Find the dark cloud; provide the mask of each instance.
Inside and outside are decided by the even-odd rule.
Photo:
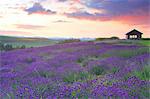
[[[89,8],[91,8],[102,11],[104,12],[100,13],[89,13],[85,11],[79,11],[71,13],[67,13],[65,14],[69,17],[79,18],[82,19],[99,20],[121,20],[121,16],[123,20],[124,19],[131,21],[137,21],[136,23],[143,23],[147,21],[149,16],[150,10],[150,1],[148,0],[91,0],[88,2],[81,2],[81,3]],[[134,18],[135,17],[137,18]]]
[[[140,14],[139,11],[147,12],[148,14],[150,3],[150,1],[148,0],[91,0],[90,2],[82,3],[85,5],[90,8],[94,8],[98,10],[104,10],[106,14],[112,16],[116,16],[129,14],[133,15],[131,14]]]
[[[55,14],[57,12],[53,11],[49,10],[51,9],[46,9],[39,3],[34,3],[32,7],[25,9],[26,12],[28,12],[28,14],[32,14],[36,13],[41,14]]]

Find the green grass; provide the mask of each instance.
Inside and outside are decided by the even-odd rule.
[[[91,68],[93,69],[90,70],[90,74],[91,73],[98,76],[99,75],[101,75],[105,73],[105,72],[104,68],[103,68],[99,66],[95,66]]]
[[[118,56],[128,58],[138,55],[145,54],[143,53],[148,53],[149,51],[149,49],[147,48],[138,48],[140,49],[132,50],[125,50],[117,51],[116,54]]]
[[[147,47],[142,47],[144,48],[140,48],[135,50],[125,50],[127,49],[123,50],[111,50],[101,55],[101,57],[107,57],[116,56],[120,57],[129,58],[139,55],[146,53],[149,53],[149,48]]]
[[[150,80],[150,67],[147,66],[142,69],[143,70],[138,71],[134,71],[133,74],[134,75],[142,80]]]
[[[139,45],[150,46],[150,40],[140,40],[142,41],[139,41],[138,45],[139,43]]]
[[[141,95],[142,97],[143,95],[146,99],[150,99],[149,86],[146,87],[142,88],[141,88],[139,92]]]
[[[118,40],[118,44],[123,44],[127,45],[125,44],[130,45],[137,45],[146,46],[150,46],[150,40]]]
[[[127,80],[129,77],[134,76],[135,76],[142,80],[150,80],[150,66],[144,66],[143,69],[139,70],[133,71],[129,73],[124,76],[124,80]]]
[[[92,55],[94,56],[88,56],[79,58],[77,61],[77,63],[81,65],[82,67],[86,67],[88,63],[88,62],[96,60],[99,60],[103,58],[97,55]]]
[[[70,73],[66,75],[64,75],[63,80],[64,82],[71,83],[78,82],[76,81],[83,82],[94,78],[94,76],[87,72],[79,72],[77,73]]]
[[[35,71],[24,76],[27,77],[27,76],[34,77],[40,77],[47,78],[51,78],[56,76],[56,73],[48,71],[46,71],[40,70],[42,71],[35,70]]]
[[[42,77],[47,78],[49,78],[55,75],[54,73],[46,71],[39,71],[39,75]]]
[[[113,67],[111,71],[114,75],[116,73],[119,72],[119,68],[115,67]]]
[[[25,47],[29,48],[30,47],[39,47],[46,46],[50,45],[55,44],[58,42],[56,41],[41,41],[31,42],[33,41],[27,42],[21,42],[17,41],[19,42],[7,42],[4,44],[10,44],[14,46],[12,47],[15,47],[25,45]]]

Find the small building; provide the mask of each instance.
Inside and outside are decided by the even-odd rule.
[[[144,33],[139,32],[139,31],[135,29],[131,31],[126,34],[126,38],[129,39],[131,39],[138,40],[142,38],[142,34]]]

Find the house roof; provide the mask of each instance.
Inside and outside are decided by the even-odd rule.
[[[140,32],[139,31],[135,29],[127,33],[126,34],[126,35],[139,34],[144,34]]]

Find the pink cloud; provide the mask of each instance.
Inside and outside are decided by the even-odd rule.
[[[135,25],[150,25],[149,17],[150,16],[146,14],[143,14],[139,15],[131,15],[133,16],[129,15],[123,16],[119,16],[113,19],[119,21],[126,24]]]
[[[47,26],[37,25],[33,25],[21,24],[16,24],[14,25],[18,28],[27,29],[37,29],[46,27]]]
[[[4,31],[6,30],[0,30],[0,35],[27,35],[27,34],[31,35],[33,34],[29,32],[17,31],[10,31],[12,30],[8,31],[10,30]]]

